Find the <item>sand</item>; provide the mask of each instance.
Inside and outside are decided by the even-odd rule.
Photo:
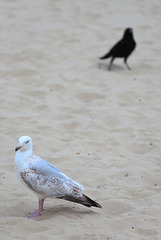
[[[43,239],[88,240],[106,239],[111,240],[161,240],[161,234],[161,125],[161,61],[160,57],[161,53],[160,42],[161,2],[157,0],[151,1],[127,0],[123,1],[91,0],[74,1],[70,0],[0,0],[0,96],[1,109],[0,126],[1,150],[0,173],[1,194],[0,203],[0,239],[26,240],[30,239],[39,240]],[[27,214],[37,209],[37,197],[20,183],[16,176],[14,169],[14,152],[18,138],[23,135],[28,135],[33,139],[34,147],[34,153],[55,165],[69,176],[82,184],[85,188],[85,194],[102,204],[103,209],[89,208],[62,200],[48,199],[45,203],[45,210],[41,217],[30,220],[26,218]],[[99,57],[106,53],[111,46],[122,37],[123,32],[126,27],[133,27],[137,47],[128,62],[132,69],[128,70],[121,59],[115,60],[111,73],[107,70],[109,60],[99,61]]]

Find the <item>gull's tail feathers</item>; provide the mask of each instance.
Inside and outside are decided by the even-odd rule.
[[[83,196],[78,198],[74,197],[75,196],[68,195],[60,197],[58,197],[58,198],[73,202],[75,202],[79,204],[81,204],[87,207],[93,207],[91,206],[95,207],[102,208],[102,206],[96,202],[85,195],[83,193]]]

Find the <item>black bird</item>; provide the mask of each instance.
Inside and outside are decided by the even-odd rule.
[[[115,58],[124,58],[124,62],[128,69],[130,70],[130,68],[128,64],[127,65],[127,60],[129,56],[135,48],[136,46],[136,42],[134,40],[133,36],[133,32],[132,28],[126,28],[124,32],[123,38],[114,45],[109,52],[102,57],[99,58],[101,59],[105,59],[111,57],[111,60],[109,65],[108,70],[111,70],[111,67],[113,62]]]

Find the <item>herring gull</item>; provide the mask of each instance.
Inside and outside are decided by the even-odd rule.
[[[78,203],[86,206],[91,208],[91,206],[101,208],[101,205],[91,199],[83,194],[84,187],[80,184],[68,177],[52,164],[44,160],[37,156],[33,155],[33,150],[32,139],[27,136],[21,136],[18,141],[18,145],[15,149],[16,153],[15,158],[15,167],[16,173],[18,177],[21,182],[38,196],[39,200],[38,206],[38,210],[28,215],[28,218],[33,218],[41,215],[43,208],[44,200],[47,198],[57,198],[66,200]]]

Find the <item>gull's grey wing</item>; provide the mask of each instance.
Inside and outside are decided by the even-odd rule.
[[[68,177],[57,168],[55,166],[48,162],[36,156],[33,156],[32,159],[32,163],[30,167],[30,169],[34,170],[39,174],[41,175],[42,174],[43,176],[56,178],[61,181],[65,181],[69,184],[68,185],[74,186],[80,189],[80,190],[84,190],[84,187],[80,184],[72,179]]]
[[[52,197],[62,197],[68,195],[70,195],[76,197],[81,197],[82,195],[82,193],[80,189],[75,186],[70,186],[72,185],[68,184],[68,181],[61,180],[55,177],[49,176],[44,175],[39,173],[34,170],[29,169],[25,169],[27,170],[21,172],[20,175],[23,181],[27,186],[29,188],[34,191],[37,195],[43,196],[43,198]]]

